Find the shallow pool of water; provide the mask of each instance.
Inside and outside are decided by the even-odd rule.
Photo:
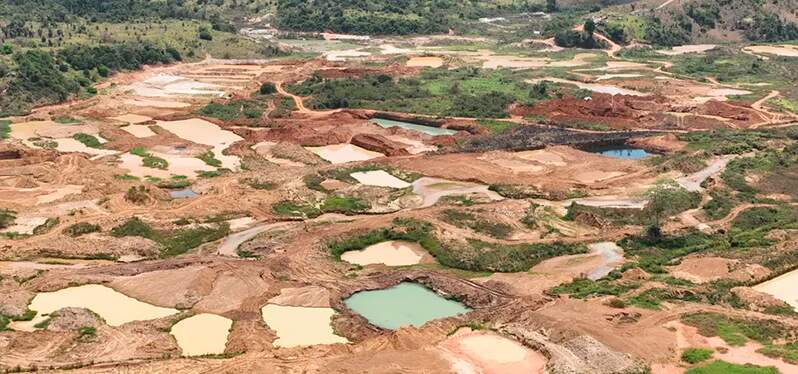
[[[434,136],[443,135],[453,135],[457,133],[457,131],[449,129],[435,127],[422,125],[399,121],[385,119],[375,118],[370,121],[384,128],[398,127],[409,130],[415,131]]]
[[[635,160],[642,159],[651,155],[652,154],[643,149],[636,148],[620,145],[616,145],[612,146],[600,146],[587,148],[586,151],[592,153],[598,154],[609,157],[624,159],[630,159]]]
[[[403,282],[396,286],[381,290],[359,292],[346,299],[345,303],[350,309],[363,316],[373,325],[387,329],[398,329],[403,326],[421,326],[427,322],[469,312],[469,308],[458,302],[446,299],[422,285],[408,282]]]
[[[232,326],[232,320],[224,317],[213,314],[203,313],[181,320],[172,327],[170,332],[175,338],[184,356],[194,356],[210,354],[220,354],[224,352],[229,332]]]
[[[65,307],[71,307],[86,308],[97,314],[111,326],[117,326],[134,321],[155,319],[178,313],[176,309],[160,307],[139,301],[105,286],[94,284],[89,284],[81,286],[67,288],[52,292],[45,292],[39,293],[34,297],[29,306],[30,309],[38,312],[37,316],[30,322],[34,324],[43,320],[43,315],[51,313]]]
[[[194,198],[198,196],[198,194],[191,189],[189,188],[179,190],[169,191],[170,196],[174,199]]]

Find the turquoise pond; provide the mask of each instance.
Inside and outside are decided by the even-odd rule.
[[[393,287],[381,290],[358,292],[344,301],[347,307],[366,318],[372,324],[382,328],[395,330],[403,326],[420,326],[429,321],[453,316],[469,312],[469,308],[458,302],[446,299],[427,288],[416,283],[404,282]]]
[[[614,146],[599,146],[586,148],[585,151],[609,157],[624,159],[629,159],[636,160],[646,158],[652,154],[643,149],[636,148],[620,145],[616,145]]]
[[[370,121],[384,128],[399,127],[409,130],[415,131],[434,136],[443,135],[453,135],[458,132],[454,130],[421,125],[411,123],[377,118],[375,118]]]

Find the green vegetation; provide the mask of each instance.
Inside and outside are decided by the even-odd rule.
[[[459,227],[466,227],[476,232],[485,234],[495,238],[504,239],[508,238],[513,233],[513,228],[509,225],[503,223],[493,222],[479,218],[472,212],[451,209],[442,210],[442,219],[443,221]]]
[[[78,237],[87,234],[102,231],[99,225],[91,224],[86,222],[82,222],[71,225],[63,230],[63,233],[71,237]]]
[[[519,125],[519,124],[513,122],[492,120],[486,119],[479,119],[477,122],[482,126],[488,129],[492,135],[498,135],[503,134],[509,132],[513,129]]]
[[[68,116],[58,116],[53,119],[54,122],[61,124],[71,125],[72,124],[80,124],[82,121],[78,119]]]
[[[391,227],[374,230],[345,239],[334,240],[328,243],[328,247],[335,258],[339,258],[342,253],[352,250],[359,250],[371,245],[390,240],[417,242],[434,257],[443,266],[470,271],[511,272],[525,271],[541,261],[552,257],[586,252],[586,247],[579,245],[573,245],[561,243],[541,244],[525,244],[511,245],[487,243],[476,240],[467,240],[464,244],[452,243],[442,243],[434,236],[434,228],[430,223],[411,219],[396,219]]]
[[[60,219],[57,217],[51,217],[46,219],[44,223],[38,226],[33,229],[33,235],[40,235],[48,232],[52,230],[56,226],[60,223]]]
[[[0,209],[0,229],[4,229],[12,225],[14,222],[16,218],[16,212],[6,209]]]
[[[751,320],[728,317],[724,315],[716,313],[705,312],[703,313],[695,313],[682,316],[682,322],[686,324],[697,328],[699,334],[709,337],[718,336],[731,346],[742,346],[750,339],[766,345],[771,343],[775,339],[783,337],[789,333],[788,329],[776,321],[768,320]]]
[[[26,312],[21,315],[12,315],[12,316],[0,314],[0,332],[9,330],[8,328],[8,324],[13,321],[28,321],[32,320],[35,316],[36,312],[31,310],[27,310]]]
[[[395,111],[442,116],[456,116],[480,118],[503,118],[508,116],[506,109],[509,104],[515,102],[530,104],[541,98],[540,88],[527,83],[519,77],[519,73],[508,70],[483,70],[471,67],[466,67],[452,70],[442,69],[425,69],[417,77],[395,79],[386,75],[369,75],[358,78],[342,79],[325,79],[316,75],[300,84],[288,87],[293,93],[304,96],[312,96],[305,104],[315,109],[356,108],[364,108],[387,111]]]
[[[594,281],[584,278],[578,278],[569,283],[552,288],[548,291],[553,294],[568,294],[572,297],[582,299],[590,297],[607,295],[618,296],[628,291],[640,286],[635,283],[619,283],[606,279]]]
[[[277,183],[267,181],[263,181],[259,179],[253,178],[246,178],[242,180],[241,179],[241,183],[245,184],[254,189],[261,190],[272,190],[277,187]]]
[[[565,29],[560,31],[555,34],[554,39],[555,43],[560,47],[573,48],[596,49],[606,48],[608,46],[604,42],[595,38],[593,34],[596,26],[591,18],[585,22],[582,32],[569,29]]]
[[[277,92],[277,90],[275,84],[270,82],[262,83],[259,89],[259,93],[262,95],[269,95]]]
[[[160,188],[169,189],[181,189],[189,187],[192,183],[188,179],[186,176],[176,175],[166,180],[160,180],[155,181],[156,185]]]
[[[154,156],[150,153],[143,147],[135,147],[130,149],[130,153],[137,156],[142,157],[142,165],[146,167],[155,168],[164,170],[168,168],[168,162],[164,159]]]
[[[697,208],[701,201],[700,193],[688,191],[670,180],[660,181],[645,193],[641,198],[648,201],[643,209],[623,208],[609,208],[588,206],[572,203],[568,208],[567,219],[579,219],[583,217],[590,217],[599,221],[615,225],[650,225],[655,231],[659,228],[661,221],[667,217],[675,215],[689,209]]]
[[[0,139],[7,139],[10,135],[11,130],[10,125],[11,127],[11,121],[9,120],[0,120]]]
[[[779,372],[775,367],[762,367],[750,364],[742,365],[728,363],[724,361],[718,360],[702,367],[689,369],[684,374],[778,374]]]
[[[279,0],[276,9],[276,27],[298,31],[322,31],[329,30],[334,32],[364,34],[410,34],[443,33],[452,28],[464,25],[466,20],[475,20],[481,17],[491,17],[503,14],[514,14],[544,10],[542,4],[533,2],[512,0],[499,2],[475,0],[455,2],[443,2],[427,0],[410,0],[402,3],[386,2],[371,2],[367,3],[351,0],[315,0],[311,1],[297,0]]]
[[[98,139],[98,138],[92,135],[83,133],[77,133],[73,135],[73,138],[86,146],[92,148],[99,149],[104,148],[102,144]]]
[[[189,228],[173,230],[155,230],[148,224],[144,222],[137,217],[132,217],[121,225],[113,228],[110,232],[111,236],[118,237],[136,236],[149,239],[158,243],[161,247],[161,257],[174,257],[185,253],[205,243],[218,240],[228,235],[230,230],[228,223],[220,223],[212,226],[204,225]]]
[[[215,158],[215,154],[211,151],[208,151],[196,157],[198,158],[207,164],[207,165],[215,167],[221,167],[223,163],[219,160]]]
[[[690,364],[696,364],[707,360],[711,358],[714,352],[714,349],[702,348],[688,348],[683,352],[681,356],[681,360]]]
[[[263,105],[260,101],[247,99],[233,99],[224,103],[216,102],[212,102],[201,108],[197,113],[201,115],[226,121],[231,121],[238,118],[253,119],[260,118],[263,114]]]
[[[344,196],[328,196],[322,203],[320,207],[321,212],[326,213],[332,213],[351,214],[368,210],[371,206],[366,202],[356,198]]]
[[[78,329],[79,336],[82,338],[87,338],[94,337],[96,334],[96,328],[91,326],[83,326]]]

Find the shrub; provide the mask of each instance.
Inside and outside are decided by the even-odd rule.
[[[273,93],[277,92],[275,84],[270,82],[266,82],[261,85],[259,91],[260,94],[265,95],[273,94]]]
[[[196,157],[198,158],[207,164],[207,165],[215,167],[221,167],[223,163],[219,160],[215,158],[215,154],[211,151],[208,151]]]
[[[73,135],[73,139],[77,140],[88,147],[93,148],[99,149],[103,148],[102,143],[96,137],[89,134],[81,133],[77,133]]]
[[[695,364],[707,360],[713,356],[714,350],[705,348],[688,348],[683,352],[681,356],[681,360],[691,364]]]
[[[146,203],[150,201],[149,190],[146,186],[140,185],[142,186],[134,186],[129,188],[125,195],[125,200],[135,204],[142,204]]]
[[[87,234],[97,232],[101,230],[100,226],[84,222],[74,224],[64,229],[63,233],[71,237],[78,237]]]
[[[16,213],[13,211],[6,209],[0,209],[0,229],[3,229],[8,227],[12,225],[16,218]]]

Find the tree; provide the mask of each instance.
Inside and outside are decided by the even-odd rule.
[[[13,53],[13,49],[12,45],[8,43],[4,43],[2,46],[1,50],[0,48],[0,53],[4,54],[5,55],[9,55]]]
[[[259,90],[260,94],[265,95],[272,94],[276,92],[276,88],[274,84],[270,82],[267,82],[262,84]]]
[[[586,32],[588,36],[592,36],[595,30],[596,26],[593,20],[592,19],[588,19],[584,24],[584,28],[585,34]]]
[[[546,12],[551,13],[555,12],[559,9],[558,8],[556,0],[546,0]]]

